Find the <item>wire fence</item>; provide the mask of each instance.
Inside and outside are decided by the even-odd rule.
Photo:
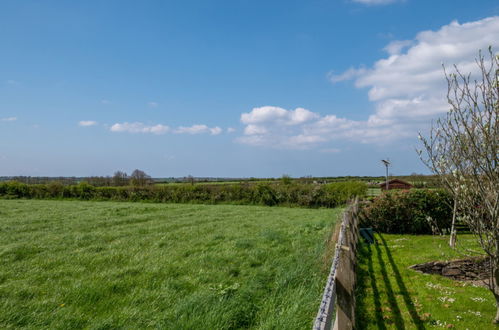
[[[355,304],[354,294],[355,278],[356,251],[358,236],[358,200],[355,200],[344,212],[338,235],[335,251],[329,275],[326,284],[320,306],[312,329],[317,330],[342,329],[352,329],[355,324],[355,316],[354,318]]]

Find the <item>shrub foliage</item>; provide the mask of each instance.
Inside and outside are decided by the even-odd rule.
[[[217,185],[201,184],[178,184],[150,186],[130,186],[96,187],[84,182],[74,185],[65,186],[55,182],[47,184],[26,184],[13,181],[0,183],[0,198],[54,199],[59,199],[63,198],[88,200],[145,201],[156,202],[217,204],[222,203],[263,205],[271,206],[278,205],[309,207],[335,207],[344,203],[356,196],[365,196],[368,187],[363,182],[342,182],[327,184],[292,184],[264,183],[250,184],[246,183]]]
[[[431,190],[423,189],[411,189],[413,190],[394,191],[390,191],[375,198],[364,206],[362,214],[361,227],[373,227],[376,231],[384,233],[429,234],[440,232],[450,229],[452,217],[452,196],[446,191],[442,189]]]

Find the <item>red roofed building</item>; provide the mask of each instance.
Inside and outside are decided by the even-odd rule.
[[[412,185],[407,182],[404,181],[399,179],[393,179],[388,181],[388,190],[395,189],[411,189],[412,187]],[[382,190],[386,190],[387,188],[386,182],[382,182],[384,183],[379,184],[379,186]]]

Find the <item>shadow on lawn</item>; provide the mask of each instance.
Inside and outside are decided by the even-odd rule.
[[[358,265],[367,264],[367,270],[360,267],[357,268],[357,289],[356,302],[356,323],[357,328],[362,329],[367,328],[367,324],[369,321],[369,317],[367,309],[366,295],[366,291],[369,282],[369,286],[372,290],[374,304],[375,318],[378,329],[386,329],[383,318],[380,296],[374,271],[373,265],[371,245],[361,244],[358,250]]]
[[[397,285],[398,290],[411,317],[413,325],[418,329],[424,329],[423,323],[416,310],[403,279],[383,236],[379,233],[378,236],[382,242],[383,252],[378,242],[373,245],[376,252],[376,260],[373,260],[373,252],[371,245],[361,244],[359,251],[358,260],[359,264],[367,265],[367,270],[359,267],[357,272],[358,280],[357,309],[358,329],[366,328],[369,321],[369,311],[367,310],[366,293],[366,289],[369,285],[372,290],[375,316],[375,321],[378,329],[386,329],[385,323],[394,323],[397,329],[406,329],[400,307],[397,301],[392,282],[394,277]],[[391,269],[391,277],[389,276],[384,256],[386,256]],[[382,306],[382,300],[388,302],[389,308]],[[381,276],[382,284],[381,291],[378,281]],[[374,269],[374,263],[378,264],[379,270]],[[387,311],[384,316],[384,311]]]

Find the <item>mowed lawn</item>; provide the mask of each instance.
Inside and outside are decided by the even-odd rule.
[[[19,200],[0,200],[0,328],[95,329],[126,329],[149,328],[174,329],[222,329],[245,328],[268,329],[310,329],[319,305],[329,266],[325,261],[326,241],[341,210],[221,205],[199,205],[66,201]]]
[[[357,274],[358,285],[357,290],[357,324],[360,329],[415,329],[438,328],[471,329],[498,329],[492,322],[496,312],[495,300],[491,292],[483,287],[478,287],[469,282],[456,281],[439,275],[424,274],[408,268],[412,265],[434,261],[445,261],[466,258],[463,253],[470,250],[480,251],[475,239],[472,235],[458,235],[458,250],[453,250],[448,246],[449,236],[375,234],[377,244],[362,244],[359,250]]]

